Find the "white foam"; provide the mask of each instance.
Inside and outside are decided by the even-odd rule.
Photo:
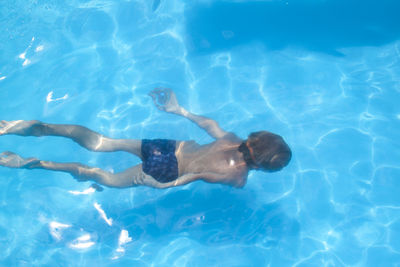
[[[32,62],[28,59],[25,59],[22,65],[22,66],[26,66],[30,64]]]
[[[96,243],[92,241],[91,242],[91,238],[90,234],[85,234],[80,237],[76,239],[68,245],[70,248],[75,249],[85,249],[90,247],[94,245]]]
[[[67,191],[71,194],[76,195],[87,195],[92,194],[97,191],[96,190],[96,189],[92,187],[89,188],[83,191]]]
[[[25,59],[26,55],[26,52],[22,53],[18,56],[20,59]]]
[[[62,97],[58,98],[53,98],[53,91],[50,91],[47,96],[46,99],[47,102],[50,102],[63,100],[67,99],[69,96],[70,95],[66,94]]]
[[[40,45],[36,47],[35,52],[39,52],[44,50],[44,46],[42,45]]]
[[[102,210],[101,205],[96,202],[95,204],[94,202],[94,206],[95,208],[99,213],[102,219],[104,219],[105,222],[110,226],[112,226],[112,218],[107,218],[107,216],[103,209]]]
[[[131,239],[133,238],[129,237],[129,233],[128,231],[123,229],[120,234],[119,240],[119,244],[120,246],[130,242],[133,240]]]
[[[122,256],[124,252],[125,254],[125,249],[123,246],[123,245],[128,243],[132,241],[132,239],[133,238],[129,237],[129,233],[128,231],[123,229],[120,234],[118,243],[118,247],[116,250],[116,251],[119,255],[114,256],[112,259],[114,260],[120,258],[121,254]]]
[[[61,240],[62,236],[61,238],[62,230],[71,227],[71,225],[59,223],[59,222],[54,221],[49,223],[50,234],[57,240]]]

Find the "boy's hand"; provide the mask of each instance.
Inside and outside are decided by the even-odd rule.
[[[152,98],[154,103],[158,109],[171,113],[177,114],[181,114],[181,108],[177,101],[175,93],[170,89],[168,88],[156,88],[149,93],[149,94]]]

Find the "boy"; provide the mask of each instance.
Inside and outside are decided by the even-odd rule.
[[[0,165],[11,168],[42,169],[60,171],[69,173],[79,181],[86,181],[91,180],[99,184],[110,187],[123,188],[141,185],[162,188],[184,185],[193,181],[200,180],[211,183],[225,184],[236,187],[243,187],[246,182],[249,170],[278,171],[288,164],[291,158],[291,150],[281,137],[272,133],[264,131],[251,133],[247,140],[242,140],[233,133],[223,131],[216,122],[208,118],[190,113],[179,105],[175,95],[171,89],[155,89],[149,93],[155,104],[160,110],[186,117],[203,129],[216,140],[210,144],[200,145],[193,141],[180,141],[160,139],[151,140],[117,139],[109,138],[84,127],[77,125],[48,124],[38,121],[0,121],[0,135],[10,134],[24,136],[61,136],[71,139],[88,150],[99,152],[125,151],[133,154],[141,158],[142,163],[119,173],[113,173],[76,163],[60,163],[40,160],[35,158],[23,158],[13,152],[4,152],[0,154]]]

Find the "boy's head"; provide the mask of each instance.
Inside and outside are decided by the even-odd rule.
[[[281,136],[265,131],[251,133],[246,141],[242,143],[239,147],[239,151],[242,152],[247,165],[252,169],[260,169],[271,172],[278,171],[284,167],[288,164],[291,158],[292,154],[290,149]]]

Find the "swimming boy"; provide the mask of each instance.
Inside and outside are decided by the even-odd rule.
[[[179,105],[174,92],[169,89],[155,89],[149,93],[158,109],[185,117],[203,129],[216,140],[210,144],[200,145],[193,141],[180,141],[160,139],[151,140],[113,139],[102,135],[82,126],[76,125],[49,124],[38,121],[0,121],[0,135],[41,136],[61,136],[71,139],[88,150],[99,152],[125,151],[133,154],[141,158],[142,163],[119,173],[112,173],[104,170],[83,165],[79,163],[60,163],[40,160],[35,158],[23,158],[13,152],[4,152],[0,154],[0,165],[11,168],[42,169],[66,172],[70,174],[79,181],[93,181],[104,186],[122,188],[143,185],[159,188],[164,188],[182,185],[198,180],[202,180],[206,182],[224,184],[236,187],[243,187],[246,183],[249,170],[278,171],[288,164],[291,158],[291,150],[281,137],[272,133],[264,131],[251,133],[247,140],[242,140],[233,133],[222,130],[215,121],[205,117],[192,114]]]

